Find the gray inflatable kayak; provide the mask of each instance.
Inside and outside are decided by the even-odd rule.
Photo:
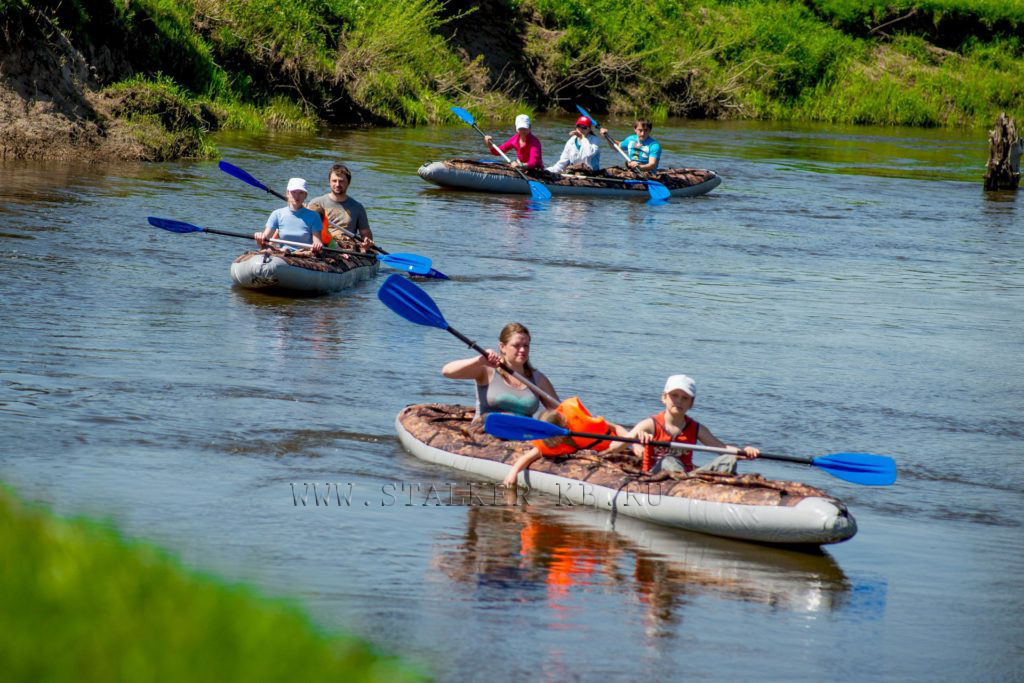
[[[519,482],[538,492],[557,497],[559,506],[584,506],[682,529],[731,538],[775,544],[817,545],[841,542],[855,535],[858,525],[843,503],[824,491],[798,482],[769,480],[757,474],[692,473],[685,479],[644,476],[628,464],[630,458],[601,456],[586,450],[568,458],[544,458],[519,475]],[[530,443],[502,441],[484,432],[474,418],[473,408],[444,404],[410,405],[396,416],[396,430],[402,446],[417,458],[463,471],[490,481],[502,481],[518,457],[531,447]]]
[[[232,281],[237,285],[249,289],[292,295],[314,295],[330,293],[349,288],[358,283],[377,275],[381,263],[375,258],[353,257],[349,260],[329,257],[321,259],[265,252],[247,252],[236,259],[230,269]]]
[[[446,161],[426,162],[417,170],[420,177],[441,187],[486,192],[530,195],[529,184],[505,164],[467,159],[451,159]],[[553,195],[563,195],[648,198],[647,185],[637,180],[638,176],[616,166],[604,170],[595,175],[579,173],[552,174],[546,171],[528,170],[529,178],[543,183]],[[672,168],[655,173],[651,178],[665,185],[673,197],[695,196],[704,194],[721,184],[721,177],[712,170]]]

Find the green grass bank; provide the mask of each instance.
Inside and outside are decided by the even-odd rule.
[[[265,681],[328,680],[393,682],[426,680],[423,676],[356,639],[323,633],[296,606],[260,597],[251,589],[185,570],[171,557],[150,545],[124,540],[108,528],[83,520],[64,520],[21,502],[7,489],[0,486],[0,596],[0,660],[5,681],[72,682],[169,680],[176,681]]]
[[[321,124],[412,125],[455,121],[447,107],[465,106],[481,118],[507,121],[516,111],[572,111],[575,103],[620,116],[754,119],[979,128],[990,125],[1001,110],[1019,117],[1024,109],[1024,0],[932,0],[923,2],[832,0],[411,0],[43,0],[0,0],[1,40],[18,45],[42,41],[82,62],[80,85],[91,93],[84,117],[102,124],[107,119],[127,122],[131,139],[145,139],[151,158],[210,155],[205,133],[218,129],[312,128]]]

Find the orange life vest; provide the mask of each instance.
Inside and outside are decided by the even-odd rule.
[[[565,417],[568,430],[596,434],[616,435],[615,429],[607,423],[603,417],[593,417],[577,397],[571,397],[560,404],[556,410]],[[612,441],[583,437],[570,437],[575,446],[563,442],[553,447],[545,445],[543,440],[537,440],[532,443],[543,455],[551,457],[572,454],[579,450],[586,449],[598,451],[604,451],[612,445]]]
[[[324,210],[324,214],[321,216],[322,220],[321,242],[325,246],[329,246],[332,239],[332,236],[329,230],[329,225],[327,217],[326,210]]]

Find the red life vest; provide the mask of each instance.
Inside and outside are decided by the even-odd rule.
[[[613,427],[607,423],[603,417],[593,417],[577,397],[572,397],[562,402],[555,410],[565,417],[568,430],[596,434],[616,435]],[[570,437],[575,446],[563,442],[554,447],[545,445],[543,440],[537,440],[532,443],[543,455],[551,457],[571,454],[583,449],[603,451],[611,447],[612,441],[583,437]]]
[[[687,416],[683,427],[677,435],[673,437],[665,428],[664,412],[652,416],[654,428],[653,441],[671,441],[690,444],[697,444],[700,424]],[[662,446],[658,447],[649,446],[645,449],[644,466],[644,471],[649,471],[655,462],[676,449]],[[686,472],[691,471],[694,467],[692,460],[692,450],[679,450],[678,454],[682,461]]]

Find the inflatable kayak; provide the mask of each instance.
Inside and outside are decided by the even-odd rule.
[[[669,526],[713,535],[774,544],[819,545],[849,540],[857,532],[857,524],[842,502],[821,490],[796,482],[769,480],[758,474],[726,474],[714,472],[694,472],[678,479],[669,474],[645,475],[635,467],[636,459],[626,453],[603,457],[588,450],[565,458],[542,458],[519,477],[532,491],[557,496],[559,506],[584,505]],[[530,443],[502,441],[484,432],[471,407],[443,404],[410,405],[396,416],[396,430],[403,447],[419,459],[462,470],[492,481],[502,481],[514,461],[531,447]]]
[[[352,256],[348,260],[338,257],[328,256],[321,258],[298,256],[277,251],[245,252],[231,264],[231,276],[234,283],[244,288],[293,295],[314,295],[335,292],[352,286],[377,274],[381,263],[374,257]]]
[[[451,160],[424,163],[417,171],[420,177],[441,187],[497,193],[530,194],[529,183],[506,164],[468,159],[449,159]],[[553,195],[606,196],[648,198],[647,186],[639,180],[643,177],[621,167],[610,167],[595,173],[578,172],[555,174],[542,170],[528,169],[524,172],[530,179],[542,182]],[[721,178],[714,171],[697,169],[669,168],[658,172],[650,177],[665,185],[674,197],[693,196],[707,193],[721,183]]]

